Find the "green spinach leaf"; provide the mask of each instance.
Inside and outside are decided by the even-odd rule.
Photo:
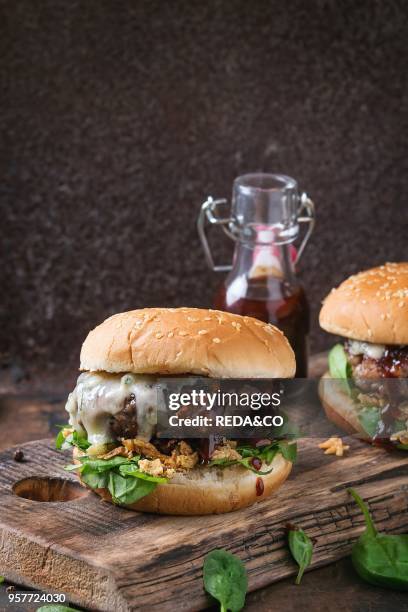
[[[238,612],[243,609],[245,602],[245,597],[248,586],[247,573],[244,565],[239,558],[223,549],[217,549],[209,553],[204,560],[203,577],[205,590],[216,599],[220,602],[220,612]]]
[[[382,534],[378,532],[370,515],[368,508],[356,491],[350,488],[348,490],[360,508],[364,516],[366,529],[354,545],[352,551],[352,562],[358,574],[369,583],[379,586],[403,590],[408,590],[408,534],[398,535],[392,535]]]
[[[108,481],[108,476],[106,472],[99,472],[95,471],[91,468],[85,465],[81,471],[81,478],[83,482],[93,489],[106,488]]]
[[[63,434],[63,430],[61,429],[58,433],[55,440],[55,447],[59,450],[61,450],[63,445],[65,441],[65,437]]]
[[[119,471],[122,476],[130,476],[144,480],[157,483],[167,483],[167,479],[165,477],[153,476],[144,472],[141,472],[136,465],[132,466],[124,464],[119,466]]]
[[[157,483],[139,479],[137,478],[125,477],[112,470],[109,472],[108,489],[111,494],[112,499],[115,503],[127,505],[135,502],[152,492],[156,488]]]
[[[81,450],[86,451],[91,445],[85,436],[82,436],[75,430],[66,437],[65,436],[63,430],[71,426],[67,425],[66,426],[62,426],[57,436],[55,441],[55,445],[58,450],[66,450],[73,446],[77,447]]]
[[[299,566],[299,571],[295,583],[299,585],[303,576],[304,571],[311,563],[313,552],[313,544],[311,540],[303,530],[290,525],[288,529],[288,538],[289,548],[293,557]]]
[[[114,503],[125,505],[131,504],[152,492],[159,483],[163,484],[168,482],[166,478],[160,477],[155,477],[140,471],[138,468],[138,462],[141,456],[136,456],[130,459],[122,456],[116,456],[110,459],[99,459],[86,456],[80,457],[80,463],[66,466],[66,471],[71,471],[78,470],[84,483],[93,489],[103,488],[107,488],[111,494]]]
[[[365,407],[359,412],[358,417],[359,421],[363,428],[370,438],[374,437],[377,431],[380,419],[380,410],[376,407]]]
[[[87,456],[79,457],[83,467],[86,466],[94,471],[101,472],[107,471],[117,467],[121,465],[127,464],[131,461],[128,458],[120,456],[116,456],[110,459],[94,459]]]
[[[333,379],[340,379],[342,387],[349,395],[351,391],[351,387],[349,379],[351,378],[351,367],[348,361],[343,345],[337,343],[331,350],[328,357],[330,374]]]
[[[283,440],[278,442],[278,452],[280,452],[285,459],[293,463],[296,461],[297,455],[297,444],[294,442],[290,442]]]
[[[284,458],[292,462],[296,461],[297,451],[297,446],[295,442],[289,442],[285,440],[279,440],[266,445],[258,447],[248,444],[238,446],[236,450],[241,454],[242,458],[233,460],[227,459],[217,459],[211,460],[210,465],[216,466],[217,465],[225,467],[236,465],[241,465],[245,468],[259,475],[266,475],[272,472],[273,468],[265,471],[256,470],[253,466],[252,459],[257,458],[268,465],[270,465],[277,454],[281,453]]]

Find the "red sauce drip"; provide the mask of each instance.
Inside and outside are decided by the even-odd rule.
[[[264,484],[262,478],[258,477],[257,476],[256,485],[256,494],[257,496],[261,496],[263,494],[264,490]]]

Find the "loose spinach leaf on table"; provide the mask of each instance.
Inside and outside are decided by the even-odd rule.
[[[216,549],[209,553],[204,560],[203,574],[204,586],[206,591],[219,601],[220,605],[220,612],[238,612],[243,609],[245,602],[245,597],[248,586],[247,573],[244,565],[239,558],[223,549]]]
[[[358,574],[369,583],[379,586],[402,590],[408,590],[408,534],[398,535],[386,535],[378,532],[370,515],[368,508],[361,498],[353,489],[349,488],[348,492],[352,495],[364,515],[366,529],[354,545],[352,551],[352,562]]]
[[[313,552],[313,545],[311,540],[303,530],[291,525],[288,528],[288,541],[290,550],[293,557],[299,566],[299,571],[295,583],[299,585],[303,576],[304,571],[311,563]]]

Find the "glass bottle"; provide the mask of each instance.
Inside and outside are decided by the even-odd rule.
[[[254,317],[277,326],[285,333],[295,353],[297,365],[296,377],[307,377],[307,338],[309,330],[309,308],[305,292],[296,274],[296,266],[314,226],[314,205],[306,194],[299,195],[296,180],[283,175],[257,173],[240,176],[234,181],[230,216],[225,218],[219,216],[219,208],[226,204],[226,200],[214,200],[210,197],[203,203],[198,223],[198,229],[208,263],[214,271],[229,271],[215,298],[214,307],[221,310]],[[206,235],[206,220],[211,224],[221,225],[227,235],[236,242],[232,265],[220,266],[214,264]],[[293,244],[300,234],[300,223],[309,223],[308,229],[298,250]]]

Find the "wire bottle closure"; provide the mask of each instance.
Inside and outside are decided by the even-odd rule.
[[[209,196],[202,205],[197,222],[198,233],[201,241],[208,266],[215,272],[225,272],[231,270],[232,265],[216,265],[211,250],[207,236],[207,225],[220,226],[226,235],[231,239],[237,242],[266,245],[271,244],[278,246],[293,243],[300,233],[300,224],[308,224],[306,233],[298,249],[295,264],[299,262],[308,241],[313,231],[315,223],[315,209],[313,201],[304,193],[298,195],[296,181],[282,175],[255,174],[238,177],[234,183],[233,203],[230,216],[222,216],[221,209],[228,204],[227,199],[215,199]],[[260,182],[265,183],[265,179],[282,183],[284,188],[278,188],[259,187]],[[274,197],[277,205],[271,214],[269,199],[270,195]],[[265,208],[264,198],[268,198],[269,209]],[[252,207],[248,214],[246,214],[247,207]]]

